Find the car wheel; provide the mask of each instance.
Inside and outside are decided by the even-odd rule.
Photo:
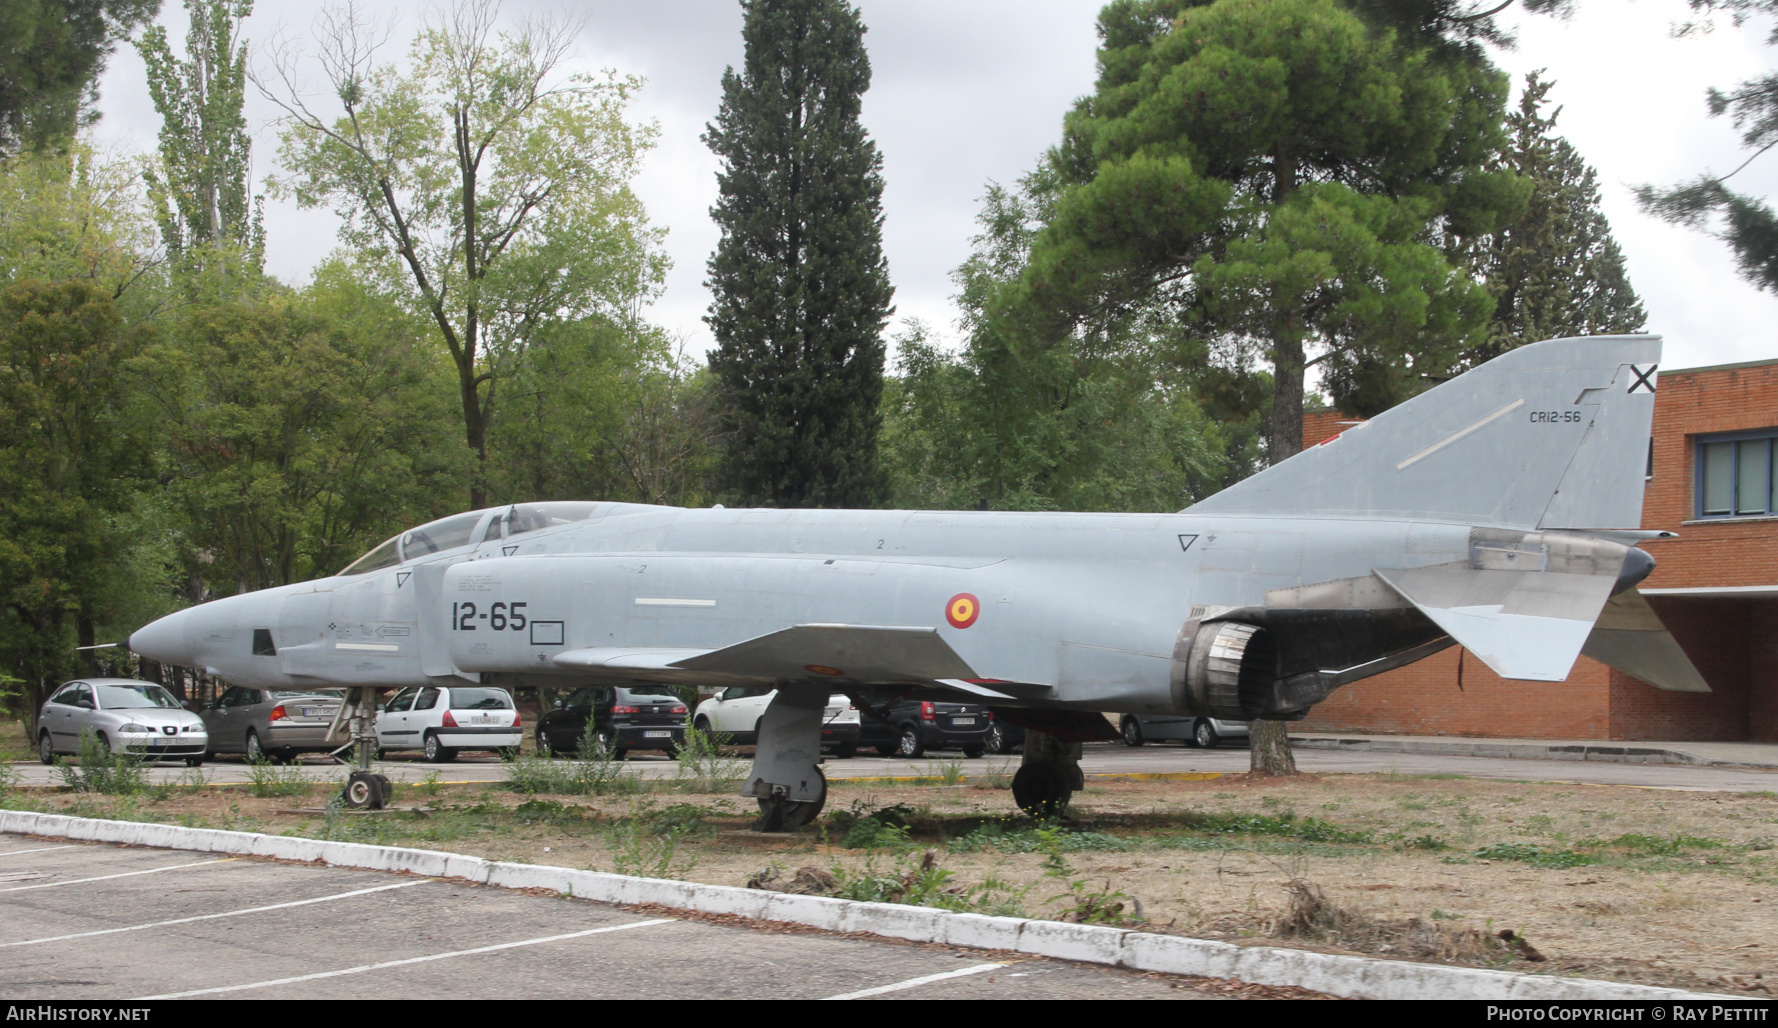
[[[96,741],[99,758],[108,761],[112,758],[112,749],[107,736],[103,733],[96,734]]]
[[[848,742],[839,744],[835,747],[835,756],[839,759],[851,759],[855,757],[857,752],[857,747],[855,743]]]
[[[982,745],[967,745],[962,748],[963,756],[967,759],[979,759],[985,754],[985,747]]]
[[[712,732],[711,724],[707,717],[700,716],[695,719],[693,727],[699,732],[707,735]]]
[[[428,732],[425,737],[423,743],[424,754],[428,761],[434,763],[445,763],[454,761],[457,755],[455,750],[444,746],[436,734]]]
[[[41,763],[45,765],[54,765],[56,761],[56,755],[53,748],[53,743],[49,732],[45,731],[40,734],[39,743],[39,755]]]
[[[913,726],[907,726],[902,729],[899,744],[896,748],[896,755],[910,759],[918,758],[924,755],[925,746],[917,728]]]
[[[1221,738],[1209,720],[1200,719],[1194,726],[1193,733],[1193,741],[1201,748],[1207,749],[1216,747]]]
[[[1123,720],[1121,726],[1123,739],[1126,745],[1133,748],[1142,746],[1145,741],[1139,721],[1135,718],[1126,716]]]
[[[996,721],[990,724],[986,738],[986,746],[989,752],[997,754],[1005,754],[1010,752],[1011,746],[1007,743],[1006,736],[1000,724]]]
[[[600,756],[607,756],[611,759],[621,761],[626,759],[628,751],[617,744],[615,730],[608,728],[599,730],[597,734],[597,744]]]
[[[270,757],[264,749],[256,731],[250,730],[246,733],[244,749],[247,761],[255,764],[265,762],[270,762]]]

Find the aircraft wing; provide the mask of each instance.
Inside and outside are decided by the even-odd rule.
[[[1005,695],[973,681],[980,677],[933,628],[811,624],[795,626],[715,650],[672,648],[590,648],[557,653],[552,662],[563,667],[634,674],[645,678],[687,682],[705,676],[719,676],[725,680],[750,680],[764,684],[792,680],[829,680],[850,685],[924,684],[993,698]]]
[[[1708,693],[1712,690],[1643,596],[1634,589],[1612,597],[1607,603],[1581,652],[1587,656],[1609,666],[1626,672],[1656,688],[1671,691]]]
[[[1484,570],[1458,563],[1403,570],[1378,570],[1374,573],[1503,678],[1536,681],[1564,681],[1584,646],[1615,585],[1615,575]]]

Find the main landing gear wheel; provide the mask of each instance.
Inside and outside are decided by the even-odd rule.
[[[781,796],[757,799],[762,816],[756,826],[757,831],[769,833],[790,832],[810,823],[818,817],[824,807],[827,790],[824,774],[816,767],[815,772],[821,791],[817,799],[809,801],[790,801]]]
[[[384,775],[361,771],[351,773],[343,793],[343,800],[349,808],[375,810],[383,808],[390,797],[391,787],[388,779]]]
[[[1065,770],[1055,763],[1039,762],[1023,764],[1015,775],[1012,784],[1013,796],[1018,807],[1032,817],[1045,819],[1059,816],[1066,808],[1072,794]]]

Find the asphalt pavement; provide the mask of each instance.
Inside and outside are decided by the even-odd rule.
[[[0,999],[43,1000],[214,998],[293,999],[843,999],[1103,999],[1212,998],[1201,981],[1018,956],[796,930],[745,927],[444,880],[187,852],[0,835]]]
[[[1322,774],[1362,774],[1455,775],[1468,777],[1720,792],[1778,791],[1778,769],[1492,757],[1434,753],[1395,753],[1297,748],[1296,759],[1300,771]],[[1087,744],[1081,766],[1087,775],[1159,775],[1245,772],[1250,764],[1247,750],[1242,745],[1205,750],[1169,743],[1130,748],[1118,743]],[[971,761],[954,752],[935,751],[918,760],[860,755],[849,760],[829,759],[823,769],[828,778],[895,778],[939,776],[953,762],[970,778],[1016,767],[1019,756],[987,756]],[[451,764],[429,764],[420,759],[379,761],[375,769],[396,781],[420,782],[435,774],[442,783],[504,781],[508,767],[493,756],[464,755]],[[157,782],[192,781],[194,773],[215,784],[248,781],[250,768],[237,758],[221,758],[194,772],[173,763],[150,770],[150,779]],[[651,777],[674,777],[678,766],[662,755],[634,754],[628,763],[640,774]],[[13,764],[20,785],[54,785],[62,781],[55,769],[32,762]],[[316,780],[343,781],[343,766],[310,761],[301,765],[301,773]]]

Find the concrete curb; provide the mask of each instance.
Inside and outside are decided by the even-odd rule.
[[[831,931],[865,933],[910,941],[990,949],[1155,972],[1228,979],[1273,986],[1293,986],[1351,999],[1609,1000],[1738,999],[1640,985],[1250,946],[1086,925],[948,912],[932,908],[862,902],[505,862],[444,852],[7,810],[0,813],[0,832],[159,848],[253,856],[464,880],[507,889],[542,889],[609,904],[642,904],[800,924]]]
[[[1741,763],[1715,760],[1679,750],[1621,744],[1566,743],[1554,744],[1489,742],[1485,740],[1426,741],[1365,737],[1339,737],[1291,736],[1292,746],[1311,749],[1404,754],[1475,756],[1500,758],[1684,765],[1773,769],[1778,765]]]

